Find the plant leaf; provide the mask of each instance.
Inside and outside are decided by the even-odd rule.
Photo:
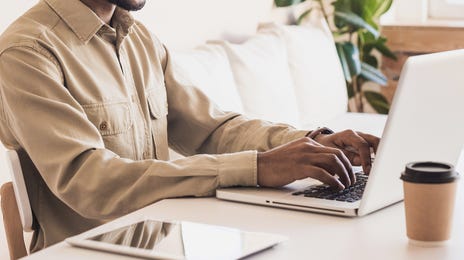
[[[360,13],[356,13],[369,24],[377,30],[379,29],[379,27],[377,23],[375,18],[373,16],[374,11],[376,8],[377,3],[375,2],[378,0],[358,0],[360,7]]]
[[[383,74],[383,73],[374,67],[366,63],[362,62],[361,65],[361,70],[360,75],[366,79],[377,83],[383,86],[385,86],[387,83],[387,79]]]
[[[343,20],[336,17],[333,18],[334,24],[339,30],[352,31],[354,30],[351,28],[347,28],[347,23]]]
[[[352,78],[350,73],[348,63],[346,59],[346,58],[342,44],[337,42],[336,45],[337,54],[338,54],[340,60],[344,75],[345,79],[348,83],[350,83],[352,82]]]
[[[378,31],[379,31],[379,26],[376,20],[375,19],[377,18],[373,18],[370,14],[366,17],[363,17],[364,20],[375,29]]]
[[[335,12],[353,12],[353,10],[351,0],[337,0],[332,3]],[[333,18],[334,24],[338,29],[344,29],[350,31],[355,31],[351,28],[347,29],[348,28],[344,28],[348,25],[347,24],[344,20],[337,18],[339,17],[334,16]]]
[[[375,49],[376,49],[383,55],[394,60],[397,60],[397,58],[395,54],[386,46],[387,39],[384,37],[380,37],[376,43],[374,45]]]
[[[351,12],[341,12],[337,11],[335,12],[334,13],[334,17],[351,25],[355,27],[356,28],[361,29],[359,28],[365,29],[371,33],[376,38],[378,38],[380,34],[379,33],[379,32],[362,18],[359,16]]]
[[[360,13],[356,12],[355,13],[362,17],[362,18],[368,22],[373,26],[376,27],[377,23],[375,21],[383,14],[389,10],[392,4],[392,0],[357,0],[358,4],[361,8],[361,12]]]
[[[285,7],[294,5],[299,4],[306,1],[307,0],[274,0],[276,6],[279,7]]]
[[[344,72],[345,78],[347,82],[351,83],[353,76],[358,76],[361,72],[361,64],[359,58],[359,51],[357,47],[353,43],[349,42],[337,42],[336,45],[338,55]]]
[[[382,55],[392,59],[396,60],[396,56],[386,45],[387,39],[384,37],[380,37],[376,39],[373,36],[373,35],[368,32],[362,32],[358,33],[359,45],[362,46],[362,50],[364,55],[369,55],[370,53],[373,49],[377,49]]]
[[[359,50],[357,46],[350,42],[343,42],[342,45],[344,52],[348,65],[351,76],[356,76],[360,74],[361,70],[361,65],[360,61]]]
[[[297,25],[300,25],[304,19],[305,18],[310,14],[313,9],[311,8],[307,10],[301,14],[298,18],[296,22]]]
[[[332,3],[332,4],[334,7],[334,11],[346,12],[351,11],[349,12],[353,12],[353,4],[352,0],[337,0]],[[358,0],[354,0],[356,1]]]
[[[372,91],[364,91],[364,96],[369,104],[373,107],[375,111],[381,114],[388,114],[390,106],[387,100],[381,93]]]
[[[353,89],[353,84],[349,83],[347,85],[347,89],[348,97],[349,99],[355,96],[354,87]]]
[[[368,55],[370,54],[366,55],[365,55],[362,61],[370,65],[375,68],[379,67],[378,66],[378,61],[376,57],[372,55]]]
[[[375,9],[372,16],[375,18],[376,18],[380,17],[383,14],[387,12],[390,8],[392,4],[393,0],[377,0],[377,6],[376,11]]]
[[[375,37],[370,33],[366,31],[362,31],[358,33],[358,45],[361,49],[362,47],[362,52],[364,56],[369,55],[372,50],[374,47],[373,45],[376,41]]]

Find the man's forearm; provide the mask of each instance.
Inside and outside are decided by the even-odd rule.
[[[230,120],[217,129],[208,139],[203,146],[201,151],[207,153],[225,153],[236,152],[246,150],[250,150],[265,151],[305,136],[309,131],[297,130],[289,125],[281,124],[276,124],[261,120],[251,120],[243,116],[239,116]]]

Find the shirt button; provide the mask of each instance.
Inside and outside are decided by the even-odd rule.
[[[143,152],[143,155],[144,159],[148,159],[149,157],[149,153],[147,152]]]
[[[99,125],[99,129],[103,131],[106,130],[107,130],[108,126],[108,123],[105,121],[104,121]]]

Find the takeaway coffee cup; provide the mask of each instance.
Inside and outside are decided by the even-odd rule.
[[[436,246],[444,244],[450,237],[458,175],[453,166],[445,163],[431,162],[414,162],[406,165],[405,171],[400,175],[404,185],[404,199],[407,233],[410,243],[421,246]]]

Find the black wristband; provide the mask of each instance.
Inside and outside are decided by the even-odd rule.
[[[314,140],[317,136],[321,134],[323,135],[327,135],[335,133],[334,131],[326,127],[321,127],[315,130],[310,132],[307,136],[308,137]]]

